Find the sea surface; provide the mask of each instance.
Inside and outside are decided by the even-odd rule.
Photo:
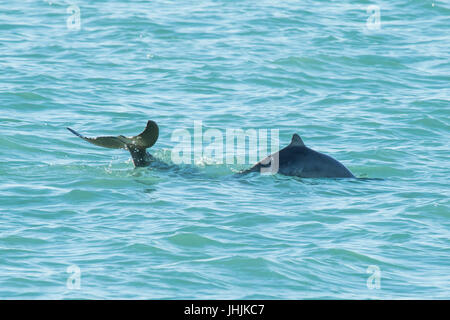
[[[380,1],[241,0],[125,1],[0,1],[0,299],[446,299],[450,298],[450,5],[449,1],[414,0]],[[288,144],[294,132],[299,134],[307,146],[336,158],[360,179],[303,179],[278,175],[235,175],[254,163],[226,163],[204,151],[190,163],[173,164],[174,134],[183,130],[198,139],[193,124],[201,122],[203,132],[222,132],[224,145],[227,129],[279,130],[279,148]],[[88,136],[115,135],[132,136],[142,131],[148,119],[156,121],[160,129],[159,141],[149,150],[160,164],[135,170],[128,151],[104,149],[87,143],[65,130],[68,126]]]

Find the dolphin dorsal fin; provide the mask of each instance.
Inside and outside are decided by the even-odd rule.
[[[289,146],[291,146],[304,147],[305,145],[301,138],[298,134],[294,134],[292,137],[292,138],[291,142]]]

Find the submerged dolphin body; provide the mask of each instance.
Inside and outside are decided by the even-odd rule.
[[[129,137],[121,136],[107,136],[92,138],[85,137],[71,128],[66,128],[72,133],[86,141],[95,145],[107,148],[116,149],[125,149],[129,151],[132,157],[134,165],[137,167],[144,167],[149,165],[155,159],[145,150],[155,144],[159,135],[159,129],[157,124],[153,121],[149,120],[145,130],[137,136]]]
[[[251,168],[240,173],[245,174],[252,172],[260,172],[279,173],[290,176],[296,176],[304,178],[356,178],[343,164],[329,156],[306,147],[299,135],[294,134],[292,138],[291,142],[288,146],[258,162]]]

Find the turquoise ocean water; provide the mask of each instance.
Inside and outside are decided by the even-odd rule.
[[[315,299],[450,298],[450,212],[449,208],[450,90],[450,2],[444,1],[408,0],[389,1],[251,1],[247,0],[173,1],[0,1],[0,298],[39,299],[131,299]],[[161,161],[170,164],[174,130],[184,129],[194,134],[194,121],[202,121],[204,129],[279,129],[280,148],[288,143],[293,133],[298,133],[308,146],[328,154],[345,164],[356,176],[370,179],[346,180],[302,179],[278,175],[235,177],[234,173],[250,164],[221,164],[204,157],[190,165],[135,169],[126,150],[107,150],[88,144],[66,130],[67,125],[89,136],[139,133],[150,118],[160,125],[160,138],[150,152]]]

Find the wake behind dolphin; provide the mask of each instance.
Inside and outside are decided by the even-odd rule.
[[[343,164],[329,156],[306,147],[299,135],[294,134],[290,144],[286,147],[260,161],[249,169],[240,172],[240,174],[247,174],[253,172],[265,172],[278,173],[289,176],[295,176],[305,178],[356,178]],[[156,159],[145,150],[155,144],[159,135],[159,129],[157,124],[153,121],[149,120],[146,128],[143,132],[136,136],[131,137],[119,136],[104,136],[92,138],[85,137],[71,128],[66,128],[72,133],[86,141],[95,145],[107,148],[116,149],[125,149],[129,151],[136,167],[147,167]]]

